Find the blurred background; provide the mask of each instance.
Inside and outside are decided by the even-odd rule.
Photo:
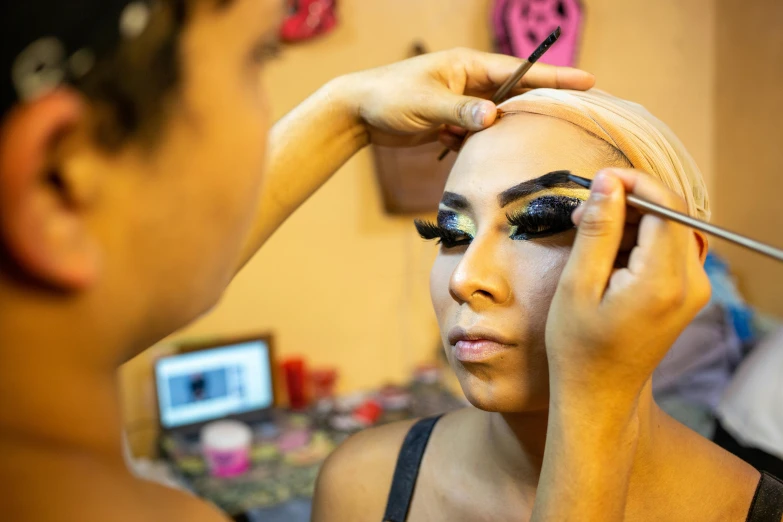
[[[410,380],[414,368],[436,363],[440,337],[429,300],[428,277],[437,248],[417,238],[411,216],[386,213],[372,150],[361,151],[284,225],[234,281],[219,306],[195,324],[127,363],[121,372],[128,445],[137,458],[157,455],[159,433],[153,365],[157,358],[175,352],[181,342],[202,342],[263,332],[273,336],[276,361],[300,357],[309,368],[326,368],[337,372],[334,394],[343,395]],[[595,74],[598,88],[642,104],[676,132],[703,170],[711,194],[714,223],[779,246],[783,221],[779,203],[783,190],[783,147],[780,143],[780,121],[783,116],[783,100],[779,94],[783,78],[783,4],[777,0],[657,0],[586,0],[563,3],[567,9],[580,8],[583,15],[574,64]],[[408,58],[416,41],[431,52],[461,46],[490,51],[496,48],[490,14],[496,3],[490,0],[341,0],[337,6],[337,24],[325,35],[286,46],[282,57],[269,66],[266,80],[276,120],[330,79],[343,74]],[[714,251],[727,265],[721,275],[731,288],[736,313],[731,320],[746,325],[762,316],[767,325],[783,315],[783,299],[780,292],[781,267],[763,257],[715,242]]]

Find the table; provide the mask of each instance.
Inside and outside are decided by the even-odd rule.
[[[247,473],[235,478],[218,478],[210,476],[197,444],[169,436],[162,438],[160,442],[161,452],[183,484],[197,495],[213,503],[238,522],[306,522],[310,520],[312,495],[320,467],[329,453],[355,430],[343,431],[334,428],[334,412],[324,413],[314,409],[306,412],[291,412],[279,409],[271,423],[254,427],[254,445],[251,453],[252,467]],[[414,383],[404,388],[412,399],[407,407],[393,411],[384,411],[376,425],[412,418],[426,417],[457,409],[465,405],[464,399],[457,398],[438,383]]]

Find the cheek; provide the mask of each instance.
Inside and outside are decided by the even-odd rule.
[[[258,203],[265,165],[266,147],[269,128],[269,120],[263,103],[246,103],[232,108],[233,114],[229,118],[228,109],[224,109],[223,117],[214,122],[209,139],[203,142],[204,152],[200,168],[205,169],[204,176],[207,180],[202,190],[206,202],[205,215],[218,226],[216,241],[228,252],[241,241],[252,223]]]
[[[561,274],[570,252],[570,248],[552,248],[547,246],[533,245],[525,245],[525,255],[520,257],[523,262],[513,265],[512,284],[515,296],[525,303],[548,306],[556,289]]]
[[[433,306],[439,324],[442,328],[450,307],[457,305],[456,301],[451,297],[449,290],[449,283],[451,276],[459,261],[458,256],[445,256],[439,253],[433,265],[430,276],[430,293]]]
[[[542,343],[549,309],[563,269],[570,253],[570,247],[546,245],[527,243],[520,248],[525,252],[516,257],[521,261],[514,264],[509,275],[516,305],[521,309],[519,313],[526,318],[529,340],[534,344]]]

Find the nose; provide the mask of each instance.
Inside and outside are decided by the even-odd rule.
[[[511,296],[510,286],[503,268],[502,257],[489,241],[482,242],[477,238],[472,242],[455,268],[449,280],[449,290],[452,297],[459,303],[466,303],[473,307],[480,307],[486,305],[507,303]]]

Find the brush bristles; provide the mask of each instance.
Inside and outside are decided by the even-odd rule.
[[[561,34],[561,29],[559,25],[538,47],[530,56],[528,60],[533,63],[535,62],[557,41]]]

